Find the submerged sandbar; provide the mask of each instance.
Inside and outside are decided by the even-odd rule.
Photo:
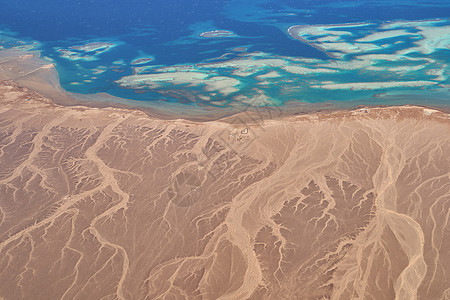
[[[233,32],[228,30],[214,30],[212,31],[207,31],[200,34],[201,37],[210,38],[231,37],[233,37],[237,35]]]

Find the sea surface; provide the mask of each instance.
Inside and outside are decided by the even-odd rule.
[[[370,105],[413,104],[436,106],[450,106],[449,80],[450,42],[450,1],[369,1],[279,0],[275,1],[241,0],[218,1],[206,0],[109,1],[25,0],[6,1],[0,0],[0,47],[40,51],[42,57],[55,65],[63,88],[73,93],[90,94],[103,92],[120,97],[134,100],[137,107],[147,102],[170,102],[202,109],[209,107],[281,106],[294,102],[312,103],[333,102]]]

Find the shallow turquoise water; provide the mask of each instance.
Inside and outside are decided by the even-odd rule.
[[[56,65],[63,88],[71,92],[86,94],[105,92],[115,96],[136,100],[135,105],[139,106],[144,102],[161,101],[178,103],[202,109],[206,106],[239,108],[248,106],[281,105],[291,102],[317,103],[331,101],[353,104],[415,104],[449,106],[448,73],[450,35],[449,4],[442,2],[402,1],[393,5],[386,1],[363,3],[356,1],[339,2],[323,1],[210,1],[157,1],[147,5],[136,1],[119,4],[108,1],[46,1],[44,5],[38,1],[31,3],[21,0],[2,3],[0,45],[5,48],[27,48],[40,50],[43,57]],[[226,30],[234,34],[216,37],[201,37],[202,33],[215,30]],[[308,25],[297,35],[289,35],[288,28],[297,25]],[[385,33],[384,37],[363,41],[375,33]],[[150,58],[146,63],[135,65],[133,60]],[[321,27],[317,24],[345,24],[351,25]],[[93,43],[102,43],[98,47],[86,46]],[[392,21],[403,21],[395,26]],[[407,20],[420,23],[406,23]]]

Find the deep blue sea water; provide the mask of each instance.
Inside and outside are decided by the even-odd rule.
[[[371,23],[361,30],[355,27],[351,30],[352,36],[342,35],[338,38],[351,46],[357,37],[363,37],[381,28],[384,23],[399,20],[417,20],[438,19],[447,21],[433,26],[443,28],[448,25],[450,14],[450,1],[366,1],[282,0],[272,1],[250,0],[224,0],[220,1],[202,0],[183,1],[177,0],[138,1],[82,0],[78,1],[58,0],[10,1],[0,0],[0,41],[4,47],[16,46],[12,39],[30,43],[37,40],[43,57],[53,61],[59,73],[62,86],[68,91],[86,94],[106,92],[116,96],[143,101],[163,101],[181,102],[187,105],[198,105],[197,96],[205,100],[200,101],[203,105],[226,106],[239,101],[241,96],[254,97],[263,93],[269,101],[263,102],[279,105],[291,101],[316,102],[332,100],[345,101],[365,99],[376,93],[409,94],[420,95],[428,90],[439,91],[439,100],[448,93],[448,67],[449,59],[448,37],[441,37],[444,46],[430,53],[407,53],[408,57],[430,57],[434,60],[425,69],[409,72],[373,69],[377,66],[383,68],[387,61],[373,61],[371,65],[351,70],[339,67],[337,73],[296,74],[277,67],[267,66],[240,75],[225,66],[231,59],[248,59],[252,60],[282,57],[287,65],[296,65],[295,58],[313,58],[325,62],[335,61],[355,63],[362,52],[351,53],[339,58],[326,56],[332,53],[297,40],[288,34],[287,29],[295,25],[335,24],[346,23]],[[152,83],[132,87],[121,85],[116,81],[133,74],[160,74],[174,71],[160,68],[179,66],[186,72],[188,66],[209,77],[193,82],[183,77],[185,81],[162,81],[158,78],[152,79]],[[441,79],[436,81],[436,85],[362,90],[317,88],[329,81],[336,83],[385,81],[410,81],[433,80],[430,74],[439,68],[443,69]],[[362,54],[394,54],[399,50],[413,46],[419,38],[414,36],[405,38],[394,37],[373,41],[373,45],[391,45],[385,48],[366,51]],[[204,80],[216,80],[213,75],[238,79],[231,92],[227,92],[220,87],[215,90]],[[116,45],[104,51],[96,49],[89,51],[72,50],[68,56],[61,56],[62,51],[94,42],[109,43]],[[228,30],[235,36],[204,38],[199,34],[215,30]],[[144,70],[135,70],[132,62],[139,58],[152,58],[145,66],[154,67]],[[402,58],[395,61],[388,61],[389,66],[423,65],[424,61],[406,61]],[[269,78],[262,86],[258,77],[272,70],[276,70],[280,76],[277,80]],[[199,63],[222,62],[219,67],[213,65],[197,69]],[[263,52],[261,57],[255,58],[252,53]],[[414,27],[407,27],[406,31],[419,31]],[[450,32],[443,30],[443,34],[448,36]],[[105,72],[93,72],[99,68]],[[310,68],[319,68],[317,64]],[[236,51],[240,47],[245,49]]]

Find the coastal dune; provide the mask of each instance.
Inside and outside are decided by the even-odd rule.
[[[5,299],[449,299],[450,281],[450,118],[448,114],[435,110],[410,106],[363,109],[291,116],[277,119],[260,118],[254,113],[244,113],[209,122],[157,119],[137,110],[107,107],[61,106],[33,91],[9,81],[1,81],[0,90],[0,298]]]

